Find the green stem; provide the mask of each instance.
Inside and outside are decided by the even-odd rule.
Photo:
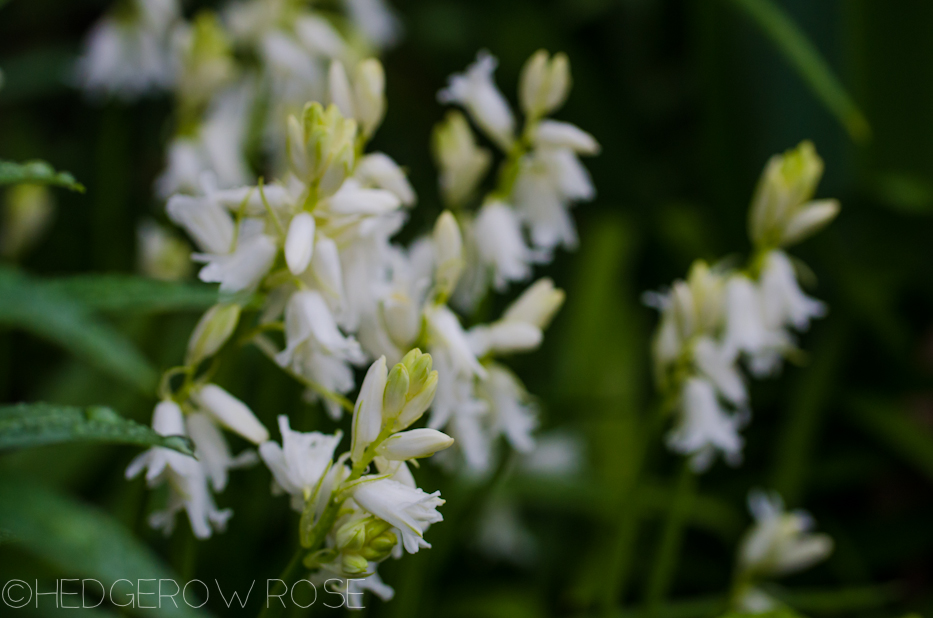
[[[304,550],[299,546],[299,547],[279,577],[279,583],[278,581],[268,595],[266,605],[261,610],[258,615],[259,618],[274,618],[280,616],[283,612],[285,608],[282,603],[275,603],[271,600],[273,596],[284,594],[298,580],[302,570],[302,563],[304,554]]]
[[[685,521],[689,511],[695,490],[696,477],[689,464],[688,458],[683,463],[655,555],[655,559],[646,587],[646,606],[648,616],[659,616],[664,599],[669,590],[675,574]]]

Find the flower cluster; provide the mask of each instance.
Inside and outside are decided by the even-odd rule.
[[[823,560],[832,552],[833,540],[827,535],[810,532],[815,524],[808,512],[800,510],[785,512],[783,501],[778,494],[753,491],[748,496],[749,509],[755,520],[755,524],[744,536],[738,552],[732,601],[738,610],[750,613],[763,613],[777,609],[779,603],[758,586],[764,581],[806,569]]]
[[[246,0],[226,3],[219,11],[201,10],[190,21],[183,18],[179,0],[128,0],[118,5],[92,29],[77,67],[78,82],[88,93],[132,99],[150,92],[171,91],[175,97],[175,135],[168,147],[166,168],[156,182],[156,190],[163,199],[177,193],[200,194],[203,175],[207,171],[220,188],[240,187],[253,179],[248,159],[263,153],[273,159],[277,172],[285,168],[283,120],[289,113],[299,113],[307,100],[322,101],[340,96],[330,90],[328,75],[334,62],[353,69],[358,94],[377,89],[381,76],[372,74],[372,66],[358,66],[361,59],[394,43],[400,34],[400,22],[383,0],[346,0],[336,3],[336,11],[316,11],[300,0]]]
[[[691,456],[695,470],[705,470],[719,451],[731,464],[741,460],[743,441],[739,431],[749,415],[748,396],[740,364],[744,364],[753,376],[762,377],[778,372],[784,358],[791,358],[797,353],[793,331],[806,330],[811,319],[825,315],[826,307],[800,290],[793,260],[783,249],[817,232],[837,215],[840,205],[834,200],[811,200],[824,167],[811,142],[803,142],[795,149],[772,158],[766,166],[753,199],[749,219],[749,234],[756,250],[746,268],[739,270],[724,265],[710,266],[700,260],[693,265],[686,281],[676,281],[668,292],[647,295],[647,301],[662,312],[653,347],[656,378],[667,407],[677,408],[677,423],[667,439],[671,450]]]
[[[354,409],[350,450],[334,459],[335,449],[341,440],[341,432],[326,436],[318,432],[302,433],[291,430],[287,416],[278,417],[282,443],[267,442],[260,446],[260,454],[274,476],[273,491],[289,493],[294,508],[302,512],[300,528],[301,545],[307,552],[303,564],[323,581],[331,577],[363,579],[364,586],[384,598],[390,597],[393,591],[375,575],[376,565],[391,555],[400,556],[403,551],[413,553],[431,546],[424,539],[424,533],[431,524],[443,520],[437,508],[444,503],[437,491],[429,495],[418,487],[405,461],[427,457],[452,445],[454,439],[433,429],[409,429],[423,414],[432,401],[439,382],[430,355],[414,349],[389,371],[384,356],[371,365],[364,380]]]
[[[506,156],[499,169],[496,187],[481,199],[476,213],[465,211],[490,167],[493,154],[479,145],[464,115],[454,110],[436,127],[433,140],[435,158],[440,169],[441,192],[448,207],[455,211],[465,232],[467,266],[454,297],[457,306],[470,311],[485,294],[491,282],[497,291],[505,290],[509,283],[529,279],[533,264],[550,262],[557,246],[576,247],[578,237],[568,210],[573,202],[592,199],[596,193],[588,173],[577,157],[598,154],[600,146],[590,134],[569,123],[545,118],[559,109],[567,98],[571,84],[569,62],[565,54],[550,56],[542,49],[529,58],[520,75],[519,99],[525,119],[521,134],[517,133],[515,115],[492,77],[498,61],[484,51],[465,72],[451,76],[447,87],[438,94],[440,102],[460,104],[486,137]]]

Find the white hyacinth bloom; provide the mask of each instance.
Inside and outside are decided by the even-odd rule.
[[[736,464],[741,460],[743,440],[738,431],[742,423],[740,417],[723,409],[717,399],[715,387],[707,379],[691,378],[685,382],[680,398],[680,416],[676,426],[667,436],[667,444],[674,451],[692,457],[691,463],[695,471],[703,471],[709,467],[717,452],[721,452],[728,463]]]
[[[542,278],[526,289],[504,312],[502,320],[524,322],[536,326],[540,329],[546,328],[562,305],[566,296],[563,290],[555,288],[553,282],[550,278]]]
[[[334,452],[342,437],[340,432],[330,435],[317,432],[298,432],[291,429],[288,417],[280,414],[278,421],[282,442],[281,446],[277,443],[269,441],[259,446],[259,454],[272,473],[277,488],[292,496],[292,507],[296,510],[302,510],[306,501],[323,485],[324,476],[333,461]],[[328,496],[318,495],[318,501],[326,500]]]
[[[354,177],[365,187],[372,187],[387,190],[394,194],[404,206],[410,206],[414,204],[416,199],[414,191],[401,167],[389,156],[380,152],[366,154],[360,159],[354,173]]]
[[[730,278],[726,286],[726,331],[724,337],[724,345],[731,350],[747,353],[752,359],[751,369],[755,375],[765,375],[775,372],[779,366],[782,352],[792,345],[792,341],[780,324],[772,324],[767,321],[758,286],[744,275],[736,275]]]
[[[207,263],[198,274],[202,281],[220,283],[221,292],[236,292],[252,290],[261,282],[273,264],[278,248],[274,239],[266,234],[246,234],[241,224],[241,234],[236,247],[233,252],[226,254],[193,254],[194,260]]]
[[[427,308],[424,315],[428,325],[432,349],[450,359],[454,372],[469,375],[485,376],[485,371],[478,361],[472,350],[469,340],[456,315],[444,305]],[[439,355],[432,351],[432,357]]]
[[[380,357],[370,367],[365,377],[354,408],[352,423],[352,433],[351,460],[356,462],[361,459],[365,450],[378,436],[382,428],[383,420],[383,401],[387,380],[388,373],[385,357]]]
[[[511,108],[503,95],[494,82],[493,75],[498,63],[497,59],[484,50],[477,55],[476,61],[468,67],[464,73],[455,74],[449,77],[447,88],[438,93],[438,98],[441,103],[458,103],[466,109],[477,124],[491,139],[505,151],[508,151],[514,141],[515,121]]]
[[[192,530],[197,539],[209,538],[214,530],[222,531],[233,512],[228,509],[218,510],[208,487],[208,478],[201,464],[196,460],[173,450],[160,447],[153,447],[136,457],[128,466],[126,472],[126,479],[136,478],[145,468],[145,478],[150,489],[165,483],[169,486],[168,501],[164,510],[154,512],[149,519],[150,526],[161,530],[167,535],[173,531],[176,513],[184,509],[187,513]],[[174,435],[187,436],[182,410],[175,402],[167,400],[158,404],[154,410],[152,425],[156,432],[164,436]]]
[[[169,218],[177,225],[181,226],[194,240],[203,251],[213,254],[224,254],[231,251],[235,232],[235,223],[229,212],[215,199],[211,196],[194,197],[185,195],[174,195],[168,202],[166,209]]]
[[[377,449],[378,454],[388,460],[404,461],[411,459],[428,457],[439,451],[446,449],[453,445],[454,439],[439,431],[427,428],[409,430],[394,434],[385,440]]]
[[[600,151],[600,145],[593,136],[587,132],[570,123],[552,120],[542,120],[536,127],[533,140],[536,145],[545,147],[566,149],[583,155],[597,155]]]
[[[517,214],[510,206],[500,201],[490,201],[482,206],[476,216],[473,231],[473,237],[479,258],[483,264],[493,271],[493,285],[497,291],[503,291],[509,282],[526,280],[531,274],[531,265],[536,257],[526,244],[522,234],[521,224]]]
[[[459,227],[455,218],[450,211],[444,211],[440,216],[435,224],[433,235],[433,240],[435,260],[435,277],[438,287],[442,294],[449,294],[455,289],[465,264],[463,256],[463,242]]]
[[[313,255],[316,223],[313,216],[305,211],[294,216],[288,228],[285,242],[284,251],[286,263],[291,273],[298,276],[305,271],[310,263]]]
[[[168,89],[173,83],[176,70],[170,43],[169,31],[171,23],[178,18],[180,12],[177,0],[132,0],[127,8],[127,14],[118,14],[106,17],[92,29],[85,42],[85,49],[77,63],[76,70],[78,82],[91,95],[109,94],[128,100],[137,98],[151,91]]]
[[[204,411],[209,413],[217,422],[255,444],[261,444],[269,439],[268,431],[244,403],[220,387],[214,384],[207,384],[192,392],[192,398]]]
[[[294,293],[288,302],[285,312],[286,348],[275,358],[280,365],[291,367],[294,371],[333,392],[346,393],[354,387],[353,373],[349,364],[361,363],[365,358],[356,339],[342,335],[324,298],[319,292],[307,290]],[[330,414],[338,419],[342,410],[329,400],[325,400]]]
[[[749,508],[756,522],[745,536],[739,548],[738,562],[741,572],[759,577],[776,577],[803,570],[824,559],[832,552],[833,542],[829,535],[812,533],[814,521],[807,512],[799,510],[786,512],[781,497],[775,493],[768,494],[760,491],[751,491],[748,498]]]
[[[488,170],[492,161],[492,154],[486,149],[478,146],[466,118],[458,111],[450,111],[444,121],[436,127],[432,135],[432,153],[440,169],[439,184],[445,203],[451,206],[456,206],[469,199]]]
[[[540,345],[543,339],[543,332],[535,325],[519,321],[502,320],[488,325],[478,325],[470,329],[467,334],[471,349],[476,357],[481,358],[489,354],[507,354],[528,351],[535,349]]]
[[[524,387],[515,375],[504,367],[494,363],[487,365],[487,378],[479,382],[479,392],[484,399],[489,402],[489,409],[493,426],[497,433],[503,434],[512,446],[521,453],[531,453],[536,445],[532,435],[538,424],[538,411]]]
[[[224,490],[227,484],[229,470],[253,465],[257,460],[256,452],[247,449],[235,457],[231,455],[227,442],[212,416],[202,412],[198,412],[187,415],[186,422],[188,433],[195,446],[195,454],[212,485],[213,491],[220,492]]]
[[[429,494],[420,489],[411,487],[390,479],[384,479],[360,484],[353,492],[353,498],[359,506],[379,518],[393,525],[401,532],[404,549],[410,553],[416,553],[421,548],[432,547],[422,538],[429,525],[444,520],[437,508],[446,502],[439,497],[440,491]]]
[[[343,0],[352,22],[376,48],[384,49],[397,43],[402,34],[402,26],[398,17],[385,0]]]
[[[800,289],[789,257],[782,251],[770,251],[765,258],[759,282],[761,303],[766,322],[773,325],[789,325],[800,331],[808,329],[811,319],[825,316],[827,311],[825,304],[808,296]]]
[[[747,402],[748,396],[742,375],[738,368],[736,355],[734,351],[718,343],[708,336],[701,336],[694,345],[693,352],[695,365],[700,374],[714,384],[721,395],[732,404],[743,407]]]

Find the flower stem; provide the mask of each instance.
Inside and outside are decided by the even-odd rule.
[[[685,520],[691,504],[695,486],[695,475],[690,466],[689,459],[685,459],[676,486],[655,555],[654,563],[648,579],[645,602],[648,616],[659,616],[664,599],[670,588],[676,569],[682,539]]]
[[[268,594],[266,605],[259,611],[258,618],[274,618],[280,616],[285,608],[283,603],[277,604],[273,604],[271,600],[274,596],[286,593],[298,579],[302,569],[302,565],[304,550],[299,546],[297,550],[286,567],[279,576],[279,580]]]

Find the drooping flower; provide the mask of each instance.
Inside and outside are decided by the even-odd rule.
[[[421,548],[430,548],[430,544],[424,540],[424,533],[430,525],[443,520],[442,515],[436,509],[446,502],[439,497],[440,491],[429,494],[420,489],[411,487],[390,478],[359,484],[353,492],[353,498],[360,507],[396,527],[401,532],[404,549],[410,553],[415,553]]]
[[[339,431],[332,435],[315,432],[302,433],[292,430],[287,416],[280,414],[278,421],[282,442],[281,446],[277,443],[269,441],[260,445],[259,452],[264,462],[273,474],[276,487],[291,496],[293,509],[301,511],[308,500],[318,491],[318,501],[325,500],[329,497],[320,493],[324,478],[334,459],[334,452],[342,437]]]

